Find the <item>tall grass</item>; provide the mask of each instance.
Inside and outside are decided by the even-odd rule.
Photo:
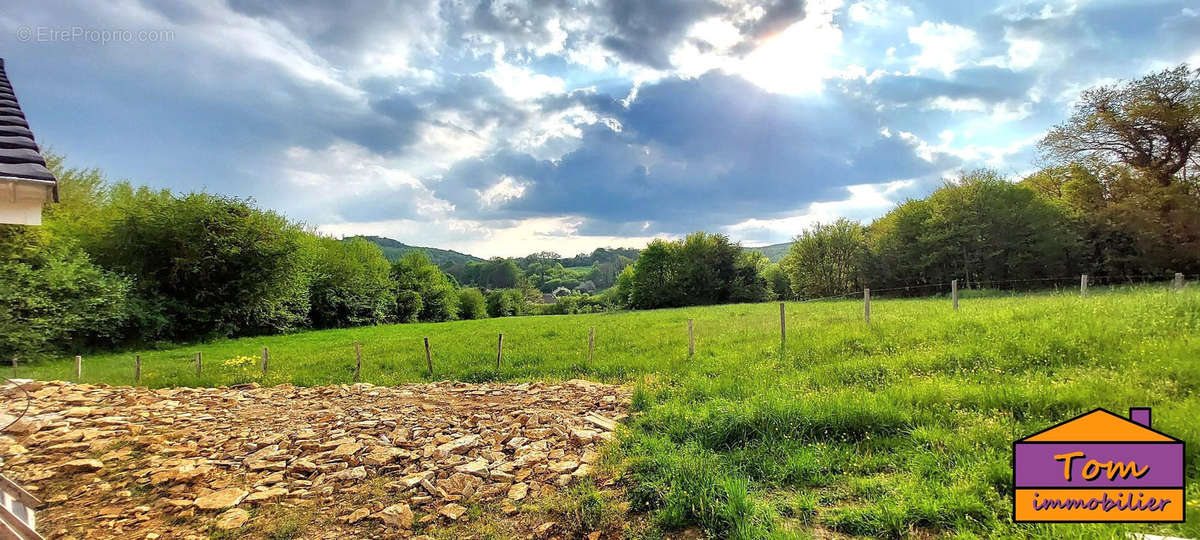
[[[788,303],[788,349],[780,351],[777,305],[762,304],[587,315],[533,317],[363,328],[235,340],[84,358],[84,381],[129,384],[134,353],[143,355],[143,383],[151,386],[250,383],[342,384],[353,380],[353,342],[364,344],[363,380],[380,384],[427,380],[422,337],[430,336],[436,368],[432,378],[476,381],[584,378],[635,383],[634,415],[616,450],[626,472],[632,507],[650,512],[664,530],[698,526],[713,536],[740,538],[808,536],[816,528],[881,537],[933,534],[1106,538],[1128,531],[1200,537],[1199,472],[1195,443],[1187,448],[1188,524],[1074,525],[1017,526],[1011,523],[1011,441],[1098,406],[1123,413],[1129,406],[1153,406],[1156,428],[1193,443],[1200,437],[1200,291],[1171,292],[1162,287],[1095,288],[1086,299],[1075,294],[971,295],[955,313],[946,298],[873,300],[871,325],[863,324],[860,301]],[[21,376],[70,379],[71,360],[22,367]],[[271,374],[262,379],[255,364],[262,345],[271,349]],[[687,358],[686,319],[695,319],[698,352]],[[505,333],[504,364],[495,369],[496,333]],[[596,354],[587,362],[587,332],[596,326]],[[194,375],[194,351],[205,352],[205,374]]]

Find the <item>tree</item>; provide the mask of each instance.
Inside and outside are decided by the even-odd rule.
[[[912,287],[945,283],[956,278],[964,288],[981,281],[1021,280],[1069,274],[1077,271],[1082,257],[1078,245],[1078,233],[1073,221],[1061,205],[1050,202],[1028,185],[1012,183],[993,171],[979,169],[947,183],[925,199],[907,201],[870,225],[868,239],[870,256],[865,263],[874,287]]]
[[[643,309],[681,305],[683,300],[682,292],[676,284],[675,251],[678,247],[677,243],[657,239],[652,241],[641,253],[633,268],[631,279],[630,304],[632,308]]]
[[[436,322],[452,320],[457,316],[457,306],[458,296],[449,277],[433,264],[424,251],[414,251],[408,253],[392,265],[391,274],[398,290],[410,290],[418,293],[422,303],[418,319],[423,322]]]
[[[865,229],[859,223],[842,218],[831,224],[817,224],[794,239],[792,246],[780,263],[788,274],[794,291],[802,297],[821,297],[839,294],[858,289],[861,283],[861,271],[867,251]]]
[[[917,286],[941,282],[949,276],[955,275],[952,265],[932,259],[923,247],[933,206],[926,200],[917,199],[905,201],[870,225],[868,233],[871,256],[868,262],[870,269],[869,274],[880,284],[890,286]]]
[[[914,248],[922,254],[923,273],[934,282],[945,282],[956,277],[964,279],[963,286],[982,280],[1020,280],[1075,273],[1078,255],[1076,234],[1065,212],[1041,199],[1030,188],[1012,183],[994,171],[978,170],[967,174],[937,190],[926,199],[930,212]]]
[[[459,291],[458,318],[465,320],[487,318],[487,313],[484,296],[478,289],[472,288],[464,288]]]
[[[634,286],[635,273],[633,265],[629,265],[622,270],[618,276],[614,285],[610,290],[613,304],[620,307],[632,307],[632,301],[631,299]]]
[[[488,289],[520,287],[526,279],[522,271],[512,259],[495,257],[487,261],[479,262],[471,262],[461,267],[455,267],[451,269],[458,281],[463,284],[469,284]]]
[[[770,299],[771,293],[769,285],[762,272],[770,262],[763,253],[741,251],[735,265],[733,278],[729,285],[729,291],[728,302],[761,302]]]
[[[1112,162],[1124,163],[1142,172],[1162,186],[1171,185],[1175,174],[1185,166],[1200,140],[1200,70],[1191,71],[1185,63],[1175,67],[1128,82],[1094,87],[1084,91],[1069,120],[1051,129],[1039,145],[1043,153],[1053,159],[1066,162],[1089,156]]]
[[[588,275],[588,279],[593,282],[598,289],[606,289],[615,284],[618,277],[624,269],[632,264],[636,259],[617,254],[613,254],[611,259],[607,260],[594,262],[591,270]],[[594,253],[602,251],[597,249]]]
[[[761,301],[767,299],[767,285],[760,273],[763,259],[744,253],[739,244],[731,242],[726,235],[697,232],[688,235],[683,241],[670,242],[662,240],[653,240],[639,256],[627,278],[624,270],[618,279],[617,286],[623,299],[626,287],[629,292],[629,302],[632,307],[642,309],[734,302]]]
[[[679,246],[674,257],[675,279],[686,304],[700,304],[723,303],[731,300],[731,288],[737,272],[737,264],[742,252],[740,246],[732,243],[726,235],[695,232],[687,236]]]
[[[1068,215],[1081,240],[1080,255],[1083,270],[1095,275],[1122,276],[1200,272],[1200,191],[1194,180],[1181,181],[1168,186],[1162,186],[1127,166],[1091,160],[1043,169],[1020,182],[1038,193],[1041,198],[1061,209]]]

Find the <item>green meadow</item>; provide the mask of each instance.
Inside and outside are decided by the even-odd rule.
[[[132,385],[134,356],[141,355],[143,386],[228,385],[243,383],[318,385],[354,382],[355,341],[362,346],[361,380],[382,385],[426,380],[505,381],[588,379],[632,385],[635,413],[612,453],[633,511],[647,512],[659,531],[699,528],[710,536],[743,538],[827,536],[831,533],[883,537],[915,536],[1112,538],[1126,531],[1200,537],[1200,329],[1200,287],[1179,292],[1160,286],[1093,288],[1085,299],[1077,291],[1021,294],[966,291],[956,313],[947,297],[872,300],[870,325],[864,323],[861,299],[786,304],[787,344],[781,347],[778,304],[749,304],[580,315],[524,317],[367,327],[219,341],[152,350],[84,355],[83,382]],[[1155,428],[1187,441],[1187,524],[1017,525],[1011,523],[1011,442],[1098,406],[1124,415],[1130,406],[1152,406]],[[16,368],[19,377],[74,379],[72,358]],[[695,355],[688,356],[687,319],[695,321]],[[269,373],[264,377],[258,369],[263,346],[270,349]],[[434,373],[428,374],[423,340],[430,339]],[[496,367],[497,340],[504,333],[504,360]],[[595,351],[588,358],[588,331],[595,327]],[[196,375],[195,352],[203,352],[203,373]]]

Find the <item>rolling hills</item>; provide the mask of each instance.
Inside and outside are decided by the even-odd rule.
[[[778,262],[786,255],[793,242],[786,242],[771,245],[756,247],[743,247],[745,251],[757,252],[762,253],[765,257],[772,262]]]
[[[429,247],[415,246],[408,245],[390,238],[365,235],[354,237],[347,237],[347,239],[354,238],[363,238],[379,246],[389,261],[395,261],[412,251],[418,250],[426,252],[432,262],[439,267],[483,261],[481,258],[455,251]]]

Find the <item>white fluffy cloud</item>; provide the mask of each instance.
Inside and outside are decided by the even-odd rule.
[[[907,29],[909,40],[920,48],[920,52],[912,59],[911,70],[918,71],[932,69],[940,71],[943,75],[950,75],[972,59],[971,57],[979,47],[979,42],[975,32],[971,29],[944,22],[933,23],[927,20],[918,25]]]

